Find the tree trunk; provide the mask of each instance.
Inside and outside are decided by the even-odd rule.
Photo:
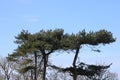
[[[5,80],[7,79],[8,80],[10,79],[10,76],[8,72],[6,73],[5,74]]]
[[[37,80],[37,53],[35,51],[34,55],[35,59],[35,63],[34,76],[34,80]]]
[[[46,70],[48,59],[48,55],[44,54],[43,56],[44,62],[44,66],[43,75],[43,79],[41,80],[46,80]]]
[[[79,52],[80,47],[79,46],[76,50],[76,51],[73,62],[73,66],[74,70],[73,75],[73,80],[77,80],[77,74],[76,67],[76,63]]]
[[[8,74],[7,76],[7,80],[11,79],[10,78]]]
[[[77,75],[76,66],[73,66],[74,70],[73,74],[72,72],[73,76],[73,80],[77,80]]]
[[[73,80],[77,80],[77,74],[73,74]]]

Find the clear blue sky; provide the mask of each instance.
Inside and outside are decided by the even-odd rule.
[[[5,56],[7,56],[8,53],[12,53],[15,48],[16,50],[17,45],[12,41],[15,41],[14,35],[15,36],[23,29],[28,30],[33,33],[38,31],[42,29],[46,30],[48,29],[63,28],[66,32],[71,33],[75,33],[83,29],[96,31],[101,29],[105,29],[112,32],[114,36],[114,37],[118,38],[116,42],[109,45],[103,46],[99,46],[102,51],[102,52],[98,54],[92,52],[88,49],[87,48],[88,52],[83,51],[87,49],[82,49],[81,54],[83,57],[81,58],[83,61],[95,63],[98,62],[98,63],[102,62],[108,63],[113,62],[113,64],[111,68],[111,70],[116,72],[120,75],[120,71],[118,71],[120,66],[119,59],[120,61],[120,53],[119,55],[120,49],[119,50],[120,35],[119,37],[120,31],[120,0],[0,0],[0,28],[1,26],[0,33],[0,38],[1,36],[0,42],[1,46],[0,47],[0,55]],[[58,59],[62,57],[63,59],[61,60],[65,60],[69,62],[66,63],[70,63],[71,58],[67,58],[62,55],[60,55]],[[62,61],[58,60],[59,64],[63,64],[68,65]],[[54,58],[52,60],[54,63]],[[94,53],[92,54],[88,54],[89,53]],[[86,53],[88,53],[87,54],[83,54]]]

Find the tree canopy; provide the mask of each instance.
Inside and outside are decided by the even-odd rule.
[[[37,66],[38,58],[39,57],[41,57],[41,59],[40,59],[43,64],[43,78],[41,79],[45,80],[46,70],[46,68],[48,64],[49,59],[49,55],[59,50],[65,50],[63,51],[71,50],[75,50],[75,55],[73,60],[72,67],[67,68],[62,71],[70,71],[71,74],[72,72],[73,78],[75,80],[77,79],[77,75],[84,75],[88,76],[96,74],[96,72],[95,70],[93,74],[93,68],[98,70],[98,67],[102,67],[99,69],[105,69],[109,67],[109,65],[107,66],[88,65],[87,65],[89,69],[85,69],[81,68],[76,65],[76,61],[78,57],[79,51],[82,47],[82,45],[89,45],[96,46],[100,44],[104,44],[102,45],[108,44],[116,41],[115,37],[114,39],[112,33],[106,30],[100,30],[96,32],[91,31],[89,32],[85,32],[87,31],[83,30],[75,34],[74,33],[70,34],[68,33],[64,33],[64,30],[62,29],[57,29],[53,30],[46,30],[48,31],[40,30],[39,32],[35,33],[32,34],[27,31],[23,30],[19,35],[15,37],[16,39],[15,43],[18,44],[18,48],[11,54],[9,54],[8,59],[8,60],[15,61],[19,61],[26,60],[26,56],[28,58],[29,55],[34,55],[34,59],[35,65],[33,66],[27,66],[27,68],[28,70],[26,70],[26,67],[24,68],[27,72],[30,68],[31,69],[35,68],[34,69],[35,75],[37,74],[36,69],[38,65]],[[28,59],[27,63],[33,62],[31,60],[31,59]],[[85,73],[83,74],[81,73],[85,71]],[[36,76],[35,79],[36,80],[37,80]],[[90,71],[91,69],[91,73]]]

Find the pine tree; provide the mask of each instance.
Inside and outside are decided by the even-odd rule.
[[[90,65],[84,63],[80,63],[78,67],[76,64],[77,58],[78,58],[79,52],[82,47],[82,46],[87,44],[88,45],[96,46],[100,44],[104,44],[103,45],[111,43],[115,41],[115,38],[113,38],[112,33],[107,31],[108,30],[100,30],[96,32],[91,31],[87,33],[85,30],[82,31],[76,34],[73,34],[69,35],[71,34],[66,34],[64,37],[64,42],[63,46],[64,45],[66,50],[68,49],[75,50],[75,55],[73,60],[72,67],[69,67],[63,70],[63,71],[67,71],[70,72],[73,77],[73,80],[77,80],[77,75],[79,75],[92,76],[96,74],[100,74],[99,73],[102,69],[106,69],[110,67],[110,65],[106,66]],[[100,51],[98,50],[97,50],[95,51]],[[87,68],[85,67],[86,65],[87,67]]]
[[[41,60],[43,64],[43,75],[42,80],[45,80],[46,78],[46,68],[48,63],[49,55],[54,52],[60,49],[61,49],[61,40],[63,36],[63,29],[57,29],[53,31],[51,30],[46,31],[42,30],[41,31],[34,34],[31,34],[27,32],[29,31],[25,31],[23,30],[16,38],[17,40],[15,42],[20,45],[18,47],[16,50],[13,54],[9,55],[8,57],[9,61],[11,59],[13,60],[14,59],[23,57],[28,55],[28,56],[32,54],[34,54],[35,66],[31,66],[31,65],[26,67],[23,69],[21,70],[24,72],[28,71],[30,69],[34,69],[35,74],[34,72],[35,77],[34,80],[37,80],[36,76],[37,74],[36,67],[37,69],[37,58],[39,55],[42,59]]]

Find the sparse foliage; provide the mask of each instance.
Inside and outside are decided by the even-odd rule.
[[[2,77],[1,80],[3,78],[5,80],[10,80],[10,78],[11,78],[14,71],[14,64],[12,62],[8,62],[6,58],[0,58],[0,76]]]

